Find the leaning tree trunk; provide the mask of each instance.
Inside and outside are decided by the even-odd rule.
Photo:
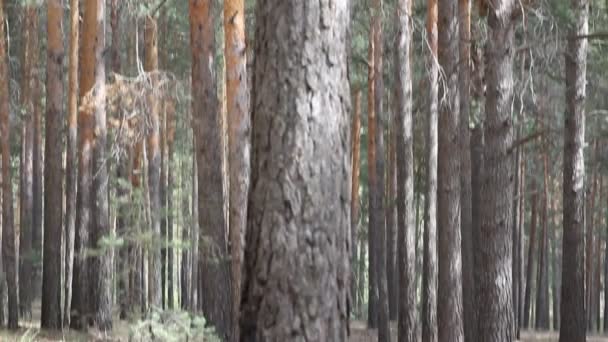
[[[215,69],[213,61],[215,50],[213,2],[194,0],[190,0],[190,14],[192,57],[192,90],[193,96],[192,109],[196,139],[196,149],[198,169],[198,217],[200,230],[199,241],[200,274],[201,286],[198,300],[205,316],[216,328],[222,339],[228,339],[232,327],[231,314],[230,264],[227,247],[228,223],[225,216],[225,206],[227,199],[224,170],[224,144],[222,128],[222,117],[217,98]]]
[[[37,59],[38,37],[38,21],[37,8],[29,3],[24,9],[24,36],[22,60],[23,64],[22,81],[22,107],[25,111],[26,117],[24,121],[22,152],[21,191],[19,247],[20,262],[19,277],[21,281],[19,285],[19,294],[20,312],[23,317],[31,317],[32,311],[33,290],[34,284],[32,284],[34,255],[32,248],[33,218],[34,214],[33,209],[33,151],[35,140],[34,96],[37,79],[33,74]]]
[[[510,109],[513,89],[512,51],[513,41],[513,24],[511,15],[515,7],[515,0],[494,1],[493,6],[489,11],[488,20],[490,35],[486,47],[486,78],[487,82],[486,107],[486,117],[484,125],[484,171],[481,188],[481,220],[478,250],[482,259],[477,297],[479,306],[478,339],[482,341],[511,341],[515,339],[513,326],[514,318],[512,300],[512,218],[513,156],[512,151],[513,133]]]
[[[16,257],[13,212],[13,205],[12,184],[10,166],[10,132],[9,83],[8,52],[6,45],[7,39],[4,22],[4,1],[0,0],[0,95],[0,147],[2,155],[2,257],[3,267],[6,277],[8,292],[8,328],[13,330],[18,328],[18,318],[19,314],[18,309],[17,286]]]
[[[59,329],[62,325],[61,298],[61,253],[63,192],[62,169],[63,140],[61,136],[63,129],[63,59],[64,55],[63,38],[63,5],[61,0],[52,0],[48,2],[47,23],[48,43],[47,76],[47,105],[45,134],[44,199],[44,208],[43,277],[41,328],[52,329]]]
[[[445,85],[439,89],[443,92],[439,97],[443,99],[440,103],[438,150],[438,162],[437,225],[440,229],[438,233],[438,319],[438,341],[464,341],[463,320],[462,274],[462,263],[454,263],[454,260],[461,260],[460,201],[460,160],[454,156],[459,156],[459,112],[458,53],[458,0],[439,0],[438,21],[439,43],[439,62],[445,75]]]
[[[396,79],[395,90],[395,115],[396,121],[394,131],[396,136],[397,181],[398,241],[398,254],[397,263],[399,278],[399,292],[397,298],[390,298],[391,302],[399,298],[398,341],[417,341],[416,310],[416,296],[415,251],[416,247],[415,242],[414,178],[412,95],[411,44],[413,28],[411,20],[412,0],[400,0],[397,4],[397,9],[395,13],[395,23],[397,27],[397,44],[395,52]]]
[[[427,58],[429,86],[429,111],[426,122],[426,186],[424,200],[424,217],[422,289],[422,342],[437,342],[437,322],[437,212],[437,168],[438,146],[438,67],[437,63],[438,43],[437,21],[438,13],[437,0],[427,0],[427,20],[426,27],[430,50]]]
[[[240,301],[240,293],[242,254],[242,238],[245,232],[247,216],[247,197],[249,185],[249,168],[250,135],[249,96],[247,70],[246,66],[247,62],[245,35],[245,0],[225,0],[224,6],[225,49],[226,67],[226,102],[228,121],[229,141],[228,145],[229,157],[229,223],[231,254],[231,274],[233,303],[232,312],[233,329],[232,340],[236,342],[238,338],[238,320]]]
[[[346,40],[349,17],[347,2],[314,2],[295,0],[259,0],[258,4],[256,38],[255,83],[253,90],[253,141],[252,176],[246,244],[241,325],[241,341],[276,341],[299,340],[322,341],[346,341],[348,326],[347,304],[349,277],[350,171],[349,144],[349,87],[347,75]],[[286,84],[275,79],[290,79]]]
[[[585,317],[584,258],[584,221],[583,217],[584,197],[584,166],[585,114],[587,49],[588,43],[587,39],[575,37],[586,35],[588,31],[589,2],[585,0],[571,0],[573,21],[570,27],[570,35],[565,56],[566,78],[566,107],[564,137],[563,203],[563,248],[561,305],[560,342],[582,342],[586,340]]]

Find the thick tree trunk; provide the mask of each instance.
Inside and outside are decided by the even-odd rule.
[[[190,0],[190,12],[192,59],[192,82],[194,127],[195,131],[198,172],[199,207],[198,218],[201,231],[199,237],[200,277],[202,281],[199,296],[199,304],[205,316],[216,328],[221,338],[228,339],[232,327],[231,316],[232,306],[231,302],[230,269],[230,262],[228,258],[228,245],[227,241],[228,225],[225,214],[227,199],[224,169],[224,144],[221,113],[217,98],[215,69],[213,61],[215,50],[213,2]]]
[[[588,31],[588,24],[589,2],[585,0],[571,0],[573,22],[570,28],[570,36],[565,55],[566,77],[566,107],[564,137],[563,207],[563,249],[561,307],[560,342],[584,342],[586,337],[585,324],[584,281],[584,227],[583,212],[584,190],[584,150],[586,81],[586,60],[588,40],[575,38],[579,35],[586,35]]]
[[[474,279],[474,268],[473,252],[475,247],[472,243],[472,222],[471,213],[472,209],[471,196],[471,157],[469,123],[471,98],[470,93],[471,73],[470,52],[471,30],[471,0],[459,0],[458,14],[459,30],[459,74],[460,112],[459,134],[460,158],[460,202],[461,210],[460,219],[462,259],[462,272],[464,331],[465,341],[477,342],[477,324],[476,299]]]
[[[4,22],[4,1],[0,0],[0,35],[0,147],[2,154],[2,253],[3,272],[5,272],[8,291],[8,328],[13,330],[18,328],[18,318],[19,314],[18,309],[16,260],[15,239],[14,230],[12,185],[10,165],[10,130],[9,97],[9,78],[7,39]],[[2,312],[5,307],[1,307]],[[4,296],[1,292],[0,296]]]
[[[241,317],[241,341],[275,341],[298,340],[323,341],[346,341],[348,326],[349,242],[351,171],[349,156],[349,85],[347,75],[346,40],[349,17],[347,2],[312,2],[296,0],[262,0],[257,2],[255,78],[253,90],[253,131],[252,186],[250,195]],[[287,85],[276,82],[276,78],[292,80]]]
[[[399,303],[398,341],[417,341],[416,306],[416,275],[415,271],[416,261],[416,235],[414,201],[414,176],[412,94],[411,46],[413,28],[411,20],[411,0],[400,0],[395,11],[395,22],[397,30],[397,44],[395,52],[396,79],[395,90],[395,124],[394,132],[396,136],[395,150],[397,166],[397,212],[398,256],[399,292],[397,296]],[[391,301],[397,300],[391,297]]]
[[[249,107],[249,93],[247,81],[247,62],[245,36],[245,0],[225,0],[224,6],[225,51],[226,65],[226,104],[228,119],[229,140],[228,144],[229,158],[229,219],[232,293],[233,299],[232,315],[233,327],[232,341],[238,341],[238,320],[240,301],[240,292],[243,239],[245,231],[247,218],[247,197],[249,185],[250,126]]]
[[[21,92],[22,106],[26,116],[23,123],[22,148],[21,191],[19,249],[20,260],[19,279],[21,279],[19,286],[19,292],[20,314],[24,317],[31,317],[32,311],[31,305],[33,298],[33,285],[31,281],[33,274],[34,253],[32,247],[33,219],[34,214],[33,209],[33,146],[35,142],[35,135],[34,98],[37,79],[33,73],[36,66],[38,45],[38,21],[37,8],[30,4],[24,8],[23,50],[22,67],[22,85]]]
[[[538,217],[538,186],[536,180],[532,176],[532,193],[530,201],[531,203],[531,210],[529,234],[528,253],[526,273],[526,280],[523,315],[523,328],[530,328],[531,306],[531,302],[532,294],[534,290],[536,269],[535,256],[536,236]]]
[[[351,312],[358,314],[358,309],[360,304],[359,299],[359,289],[357,285],[357,280],[363,277],[363,273],[355,272],[362,259],[357,257],[358,228],[359,224],[360,208],[360,199],[359,195],[360,179],[360,164],[361,136],[360,132],[361,128],[361,93],[360,89],[355,89],[353,97],[353,117],[351,134],[352,152],[352,176],[351,199],[351,289],[350,287]]]
[[[427,0],[427,18],[426,27],[430,50],[430,54],[427,58],[429,78],[429,111],[426,122],[425,136],[426,140],[426,186],[424,200],[424,218],[422,296],[422,342],[437,342],[437,322],[437,210],[437,168],[438,146],[438,69],[437,60],[438,40],[437,23],[438,13],[437,0]]]
[[[73,292],[72,288],[74,271],[74,255],[77,194],[78,154],[77,130],[78,110],[78,65],[79,43],[79,0],[70,0],[70,31],[69,54],[68,81],[68,100],[67,135],[66,168],[66,199],[65,234],[66,238],[65,247],[65,271],[66,275],[65,279],[64,324],[69,325],[71,317],[71,304]]]
[[[484,127],[484,174],[482,178],[480,211],[481,222],[478,248],[482,259],[477,297],[479,305],[478,340],[483,341],[511,341],[515,338],[513,329],[514,319],[512,299],[512,229],[513,159],[511,149],[513,138],[513,128],[510,110],[512,98],[513,74],[512,66],[513,26],[511,15],[515,8],[515,0],[494,1],[488,17],[489,31],[490,38],[486,46],[487,65],[486,70],[487,89],[486,100],[486,117]]]
[[[462,276],[462,263],[453,260],[461,260],[460,201],[460,160],[454,157],[459,155],[459,120],[458,47],[458,0],[439,0],[439,18],[438,22],[439,42],[439,62],[445,75],[445,86],[440,88],[442,92],[440,98],[444,99],[440,103],[438,150],[438,176],[437,225],[440,229],[438,233],[438,321],[438,338],[439,342],[464,340],[463,321]]]
[[[63,4],[61,0],[53,0],[48,2],[47,23],[48,45],[47,74],[47,105],[45,134],[44,199],[44,235],[43,284],[41,322],[42,328],[53,329],[58,329],[62,327],[61,286],[61,276],[62,219],[63,195],[62,166],[63,140],[61,134],[63,130],[63,59],[64,55],[63,38]]]

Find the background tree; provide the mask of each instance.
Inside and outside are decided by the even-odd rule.
[[[410,18],[412,11],[410,0],[402,0],[398,2],[395,17],[398,32],[395,59],[396,72],[395,95],[395,107],[396,125],[395,125],[397,157],[397,179],[398,237],[398,259],[399,281],[400,286],[398,298],[399,302],[399,309],[398,340],[403,341],[417,341],[415,251],[414,175],[412,97],[411,43],[413,27]]]
[[[459,139],[459,121],[458,54],[458,0],[438,0],[438,39],[438,58],[444,79],[440,88],[440,98],[445,99],[439,103],[438,140],[438,169],[437,216],[438,238],[438,297],[437,301],[438,325],[438,341],[464,341],[463,325],[462,274],[462,263],[453,262],[461,259],[460,204],[460,161],[453,156],[459,155],[458,145]]]
[[[222,338],[227,339],[231,330],[231,299],[230,272],[227,248],[227,237],[228,223],[225,216],[226,193],[224,169],[224,143],[222,135],[222,119],[217,97],[216,78],[213,61],[215,44],[213,2],[190,0],[190,15],[192,54],[192,65],[193,123],[196,142],[198,189],[198,218],[201,231],[199,238],[199,248],[201,285],[199,289],[199,304],[203,313],[216,328]]]
[[[229,185],[230,189],[229,198],[229,223],[230,239],[233,306],[232,310],[233,332],[233,342],[238,339],[238,319],[240,300],[240,292],[243,239],[247,218],[247,198],[249,183],[250,130],[249,105],[249,93],[247,81],[247,61],[245,35],[245,0],[229,0],[224,2],[225,55],[226,61],[226,94],[229,134],[229,163],[230,174]]]
[[[0,77],[1,81],[0,86],[0,147],[2,151],[2,253],[2,259],[3,267],[6,277],[8,293],[8,327],[11,329],[18,329],[18,317],[19,313],[17,291],[16,257],[13,212],[13,202],[10,159],[10,136],[11,131],[10,124],[9,79],[8,58],[6,44],[7,40],[4,15],[4,1],[0,0],[0,35]]]
[[[584,38],[576,38],[588,34],[588,24],[589,2],[585,0],[571,0],[571,18],[568,42],[565,56],[566,78],[566,107],[564,137],[563,202],[563,259],[562,270],[563,280],[561,300],[561,307],[560,342],[581,342],[586,340],[585,318],[586,314],[584,300],[584,228],[583,211],[584,189],[584,157],[583,150],[584,144],[586,81],[587,53],[588,41]]]
[[[51,329],[59,329],[62,325],[61,292],[61,265],[62,228],[63,194],[62,169],[63,140],[61,134],[63,130],[63,59],[64,55],[63,36],[63,2],[59,0],[50,0],[47,5],[47,79],[46,83],[47,95],[47,107],[45,124],[44,193],[44,227],[43,254],[42,302],[41,327]]]

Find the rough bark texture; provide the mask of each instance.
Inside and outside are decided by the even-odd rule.
[[[565,54],[566,78],[566,105],[564,139],[563,203],[563,249],[561,307],[560,342],[580,342],[585,341],[586,335],[585,327],[584,278],[584,223],[583,217],[584,195],[584,155],[585,115],[586,81],[587,39],[568,38],[567,50]],[[589,4],[588,0],[571,0],[573,20],[570,29],[570,35],[575,36],[588,34],[588,22]]]
[[[438,195],[437,203],[438,251],[438,340],[442,342],[453,341],[464,341],[463,320],[462,271],[460,217],[460,160],[454,156],[459,156],[459,95],[458,72],[458,0],[438,0],[439,61],[445,78],[445,84],[440,88],[442,101],[440,103],[438,130],[439,134],[438,143]]]
[[[478,249],[482,260],[480,273],[478,299],[479,329],[477,338],[481,341],[513,341],[515,337],[513,327],[514,319],[512,299],[512,232],[513,158],[511,146],[513,141],[513,124],[511,116],[511,106],[513,87],[513,25],[511,15],[515,7],[515,0],[496,0],[488,13],[489,37],[486,47],[486,70],[487,89],[486,98],[486,117],[484,127],[484,168],[481,187],[481,223]]]
[[[247,81],[247,65],[245,34],[245,5],[244,0],[225,0],[224,6],[225,49],[226,67],[226,94],[229,135],[229,187],[229,221],[233,304],[232,311],[232,322],[238,322],[240,299],[240,291],[243,239],[246,226],[247,212],[247,197],[249,184],[250,132],[249,93]],[[233,328],[232,341],[238,341],[238,324],[234,324]]]
[[[437,336],[437,226],[437,168],[438,146],[438,65],[437,59],[438,41],[437,23],[438,13],[437,0],[427,0],[427,18],[426,27],[430,50],[429,56],[427,58],[429,86],[429,105],[425,131],[426,145],[426,186],[424,200],[424,209],[423,258],[422,293],[422,342],[437,342]]]
[[[373,8],[372,25],[374,26],[373,33],[374,44],[376,48],[374,50],[374,68],[375,98],[374,102],[375,110],[376,129],[375,133],[376,137],[376,168],[377,173],[376,184],[376,197],[371,210],[376,212],[374,226],[377,234],[377,238],[375,246],[376,260],[376,281],[378,289],[378,342],[386,342],[390,341],[390,336],[387,273],[387,233],[385,217],[385,150],[384,135],[386,119],[384,113],[384,103],[383,48],[383,32],[382,28],[383,14],[383,0],[374,0],[372,4]]]
[[[8,52],[6,45],[7,38],[5,28],[4,5],[4,1],[0,0],[0,35],[0,147],[2,155],[2,260],[4,273],[6,278],[8,293],[8,329],[18,329],[18,318],[19,314],[17,291],[16,254],[15,243],[13,211],[13,204],[12,185],[10,165],[10,144],[9,83]]]
[[[68,82],[68,95],[67,138],[66,165],[66,186],[65,184],[66,198],[65,231],[66,240],[65,265],[66,269],[65,288],[64,316],[65,324],[71,324],[71,308],[73,277],[75,235],[78,169],[78,143],[77,139],[78,101],[78,65],[79,43],[79,0],[70,0],[70,32],[69,53]]]
[[[416,304],[415,243],[414,179],[412,95],[411,44],[413,28],[411,20],[411,0],[400,0],[397,4],[397,9],[395,13],[395,22],[397,29],[397,42],[395,60],[396,71],[395,100],[395,114],[396,122],[394,131],[396,140],[397,178],[398,242],[398,257],[399,291],[397,298],[390,298],[391,301],[399,300],[398,341],[417,341]]]
[[[471,192],[471,157],[469,123],[471,98],[470,93],[471,65],[470,61],[471,21],[471,0],[459,0],[458,14],[459,30],[459,70],[460,116],[459,130],[460,162],[460,184],[461,190],[460,194],[461,212],[460,216],[461,234],[463,299],[464,329],[465,341],[477,342],[477,316],[475,308],[476,297],[473,271],[473,255],[474,247],[472,243]]]
[[[358,265],[357,253],[358,229],[359,224],[360,206],[359,188],[360,186],[360,166],[361,136],[360,132],[361,128],[361,91],[358,89],[354,91],[353,102],[353,117],[351,134],[352,152],[352,176],[351,199],[351,286],[350,293],[351,307],[351,312],[358,313],[359,304],[359,289],[357,285],[357,277],[355,277],[355,271]],[[363,273],[356,273],[359,278],[363,277]]]
[[[61,281],[62,261],[61,257],[63,191],[62,168],[63,141],[62,137],[64,116],[62,103],[63,97],[63,60],[64,56],[63,37],[63,4],[61,0],[48,1],[47,24],[48,43],[47,66],[47,103],[45,135],[44,198],[44,244],[42,305],[41,320],[41,328],[58,329],[62,327],[61,294]]]
[[[368,138],[368,211],[368,313],[367,315],[369,328],[377,328],[378,322],[378,299],[377,276],[376,246],[377,235],[376,220],[377,213],[374,209],[375,205],[377,188],[376,139],[377,122],[375,108],[375,61],[375,46],[374,33],[375,27],[372,25],[370,29],[368,55],[368,90],[367,94]]]
[[[33,266],[35,255],[32,250],[33,210],[33,147],[35,142],[34,133],[34,97],[37,78],[34,77],[34,69],[36,65],[38,44],[38,21],[37,8],[29,4],[23,9],[24,26],[23,33],[22,84],[21,90],[22,108],[26,116],[23,123],[22,146],[21,192],[20,197],[21,203],[20,207],[19,262],[19,279],[21,279],[19,291],[20,314],[24,317],[31,317],[31,306],[33,298],[33,284],[31,280],[33,276]]]
[[[149,277],[148,282],[149,286],[148,299],[150,305],[158,308],[162,307],[161,253],[161,197],[160,193],[161,171],[160,128],[159,102],[155,94],[151,94],[148,103],[149,109],[148,118],[148,130],[146,139],[146,143],[148,163],[148,184],[150,204],[150,229],[155,242],[149,251]],[[150,74],[158,70],[158,40],[157,19],[148,15],[145,19],[144,42],[145,40],[145,53],[144,70]],[[150,75],[152,87],[157,84],[155,75]]]
[[[198,0],[190,0],[190,14],[192,55],[192,67],[193,115],[196,138],[196,149],[198,169],[199,209],[198,217],[200,230],[199,242],[200,272],[199,276],[202,280],[199,295],[199,304],[205,316],[216,328],[222,338],[228,339],[231,329],[231,310],[230,263],[227,244],[228,224],[225,214],[225,206],[227,202],[224,168],[224,140],[222,134],[222,114],[217,100],[216,81],[214,61],[215,48],[213,2]]]
[[[349,17],[347,1],[262,0],[257,2],[255,80],[253,91],[253,150],[251,188],[249,206],[241,323],[241,341],[346,341],[348,328],[349,243],[351,172],[349,153],[348,117],[350,97],[347,74],[347,54],[346,39]]]

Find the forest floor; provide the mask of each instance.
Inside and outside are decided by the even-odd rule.
[[[351,337],[350,342],[373,342],[377,341],[377,334],[376,330],[367,329],[365,322],[359,321],[353,321],[351,324]],[[549,342],[558,341],[558,332],[546,332],[524,331],[523,330],[520,342]],[[608,336],[591,336],[587,338],[587,342],[608,342]],[[397,327],[395,322],[391,322],[392,341],[397,341]]]
[[[39,307],[34,307],[34,316],[30,322],[21,322],[21,328],[16,332],[11,332],[0,329],[0,342],[28,342],[32,341],[47,342],[72,341],[81,342],[97,341],[120,342],[128,342],[129,330],[129,323],[116,319],[114,329],[112,334],[105,336],[95,331],[83,332],[78,332],[73,330],[55,331],[39,330],[39,314]],[[353,321],[351,324],[351,337],[350,342],[373,342],[377,341],[377,334],[376,330],[367,329],[365,322],[359,321]],[[558,337],[556,332],[548,332],[544,333],[526,331],[522,333],[521,342],[549,342],[558,341]],[[608,342],[608,337],[593,336],[586,340],[590,342]],[[396,334],[397,330],[395,322],[391,322],[391,329],[393,337],[392,341],[397,341]]]

